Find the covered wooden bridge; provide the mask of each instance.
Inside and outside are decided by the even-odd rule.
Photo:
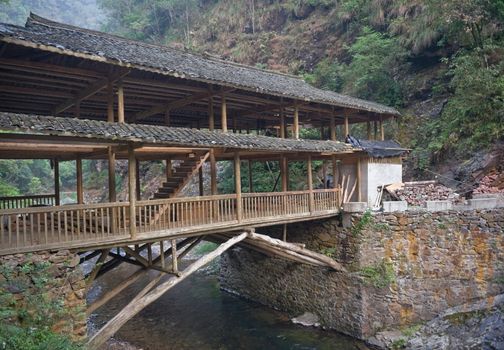
[[[344,201],[366,201],[367,186],[362,180],[362,162],[368,160],[376,148],[397,156],[402,151],[398,145],[384,140],[388,121],[400,115],[393,108],[315,88],[296,77],[264,70],[71,26],[31,15],[24,27],[0,23],[0,159],[50,159],[54,173],[54,193],[0,198],[0,255],[50,249],[73,249],[83,253],[82,261],[100,255],[97,266],[90,275],[89,281],[125,261],[143,267],[89,308],[93,311],[151,269],[177,276],[155,287],[161,277],[153,280],[126,309],[91,341],[92,348],[98,345],[138,311],[201,265],[235,244],[301,262],[338,269],[339,265],[331,259],[298,246],[254,233],[254,228],[322,218],[338,214]],[[108,159],[108,203],[84,203],[82,162],[86,159]],[[163,160],[166,167],[166,180],[151,199],[140,200],[139,161]],[[250,164],[254,161],[274,161],[279,163],[280,173],[277,185],[268,193],[254,191]],[[75,204],[61,205],[60,196],[59,161],[76,161],[77,199]],[[176,262],[203,238],[223,242],[218,250],[180,274]],[[234,166],[234,194],[219,194],[217,190],[217,165],[218,161],[232,161]],[[289,162],[307,162],[306,190],[292,191],[289,187]],[[116,162],[121,159],[128,160],[128,187],[119,189],[127,200],[119,201],[116,191]],[[350,144],[345,142],[355,123],[363,123],[368,142]],[[324,188],[314,189],[312,161],[323,161]],[[181,197],[182,190],[193,178],[198,178],[199,196]],[[320,140],[302,140],[301,126],[319,130]],[[249,170],[247,192],[242,191],[241,168]],[[209,162],[209,189],[205,188],[203,166]],[[151,246],[156,241],[161,247],[159,256],[153,259]],[[172,259],[170,269],[163,260],[170,255]],[[171,248],[163,247],[166,240],[171,241]],[[325,181],[330,174],[334,181]]]

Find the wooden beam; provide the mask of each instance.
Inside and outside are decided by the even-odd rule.
[[[112,147],[108,147],[108,178],[109,202],[116,202],[116,178],[115,169],[116,171],[115,162],[115,153]]]
[[[77,103],[90,97],[103,89],[108,86],[111,81],[113,82],[120,79],[128,74],[130,70],[121,70],[110,77],[104,78],[97,81],[93,83],[73,97],[65,101],[57,106],[53,109],[53,114],[56,115],[61,113],[75,105]]]
[[[361,178],[362,180],[361,171],[361,160],[360,157],[357,161],[357,190],[358,202],[361,202],[362,200],[362,185]],[[351,198],[348,199],[351,200]]]
[[[345,110],[344,123],[344,138],[346,141],[346,138],[349,134],[350,133],[349,128],[349,120],[348,116]]]
[[[83,177],[82,160],[79,156],[76,160],[76,169],[77,197],[77,203],[79,204],[83,204],[84,202],[83,187]]]
[[[113,82],[110,80],[108,80],[107,89],[107,121],[112,124],[115,120],[114,111],[114,91]]]
[[[128,174],[129,196],[129,213],[130,221],[129,223],[130,235],[132,239],[136,239],[136,175],[136,160],[133,146],[131,144],[128,150]]]
[[[242,221],[242,201],[241,178],[241,163],[240,159],[239,152],[235,152],[234,155],[234,172],[235,182],[236,204],[236,211],[238,223]]]
[[[175,239],[172,239],[171,242],[171,246],[172,264],[172,269],[173,273],[178,274],[178,264],[177,247],[177,243]]]
[[[313,184],[313,180],[312,175],[313,177],[312,170],[312,159],[311,155],[309,155],[307,161],[307,176],[309,195],[309,210],[311,214],[314,210],[314,203]]]
[[[203,167],[200,167],[198,170],[198,174],[199,194],[200,196],[204,196],[204,180],[203,171]]]
[[[86,283],[86,289],[88,290],[97,276],[100,269],[101,269],[102,265],[105,261],[108,256],[108,254],[110,251],[110,249],[105,249],[101,251],[101,255],[100,256],[96,262],[91,272],[87,278]]]
[[[380,115],[380,122],[379,120],[380,128],[380,137],[383,142],[385,139],[385,134],[384,125],[383,116]]]
[[[221,97],[221,123],[223,133],[228,131],[227,124],[227,111],[226,98],[225,94],[222,94]]]
[[[217,191],[217,168],[216,164],[215,151],[214,149],[210,149],[210,166],[211,186],[211,195],[215,195],[218,194]]]
[[[294,111],[293,130],[293,138],[298,139],[299,139],[299,109],[298,105],[296,105]]]
[[[280,138],[286,138],[286,129],[285,120],[284,109],[283,106],[280,110]]]
[[[155,106],[145,111],[136,114],[134,118],[138,121],[139,120],[147,118],[153,115],[161,113],[167,110],[171,110],[178,109],[193,103],[200,100],[209,99],[213,96],[217,94],[230,92],[234,90],[233,88],[228,88],[223,90],[217,91],[212,90],[208,91],[198,92],[185,97],[186,98],[176,100],[166,104],[160,105]]]
[[[218,248],[204,256],[186,268],[179,276],[173,277],[159,285],[139,298],[136,298],[127,305],[89,340],[86,347],[91,350],[97,349],[119,330],[126,322],[137,314],[147,306],[155,301],[170,289],[185,279],[200,268],[204,266],[222,254],[227,250],[247,237],[248,233],[245,232],[221,244]]]
[[[367,128],[367,139],[370,140],[371,140],[371,122],[369,121],[366,122]]]
[[[118,122],[120,123],[124,123],[125,121],[125,110],[124,93],[124,89],[123,82],[119,80],[117,87],[118,107]]]
[[[330,138],[332,141],[336,141],[337,137],[336,132],[336,122],[335,118],[336,118],[333,114],[330,119]]]
[[[281,183],[281,191],[283,192],[287,192],[288,190],[288,163],[286,155],[282,155],[280,159],[280,163]]]
[[[215,129],[215,116],[214,111],[213,100],[212,96],[209,97],[208,106],[208,118],[209,130],[212,131]]]
[[[54,172],[54,183],[55,201],[55,205],[58,206],[60,205],[60,183],[59,166],[59,162],[58,158],[53,160]]]
[[[140,166],[140,161],[137,159],[136,158],[135,164],[136,182],[136,187],[135,185],[136,191],[136,196],[137,200],[141,200],[141,186],[140,179],[141,181]]]

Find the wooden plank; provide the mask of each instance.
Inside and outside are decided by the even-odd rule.
[[[114,90],[113,83],[114,82],[109,79],[107,83],[107,121],[111,123],[115,122],[114,111]]]
[[[312,160],[311,156],[308,156],[307,163],[307,176],[309,195],[309,210],[311,214],[314,210],[314,199],[313,188],[312,167]]]

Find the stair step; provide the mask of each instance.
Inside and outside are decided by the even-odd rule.
[[[175,188],[173,187],[163,187],[158,189],[158,193],[171,193],[175,192]]]
[[[183,173],[181,172],[187,173],[192,172],[194,170],[195,166],[182,166],[174,168],[176,174],[177,173]]]
[[[162,183],[162,187],[171,187],[180,185],[183,181],[182,177],[180,180],[181,181],[175,180],[170,180]]]
[[[154,196],[155,199],[163,199],[170,198],[170,194],[159,193],[155,193]]]

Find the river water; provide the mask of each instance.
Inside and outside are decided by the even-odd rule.
[[[116,335],[115,339],[126,342],[142,349],[151,350],[171,349],[175,350],[194,349],[202,350],[213,349],[225,350],[252,349],[358,349],[366,348],[363,344],[349,337],[333,332],[292,324],[287,314],[280,312],[220,290],[216,269],[214,264],[196,273],[169,291],[154,303],[150,305],[123,326]],[[90,328],[95,329],[101,326],[118,312],[145,284],[147,280],[140,280],[97,311],[90,319]],[[88,295],[88,303],[92,302],[104,291],[109,290],[134,271],[136,267],[126,264],[122,265],[98,279]]]

